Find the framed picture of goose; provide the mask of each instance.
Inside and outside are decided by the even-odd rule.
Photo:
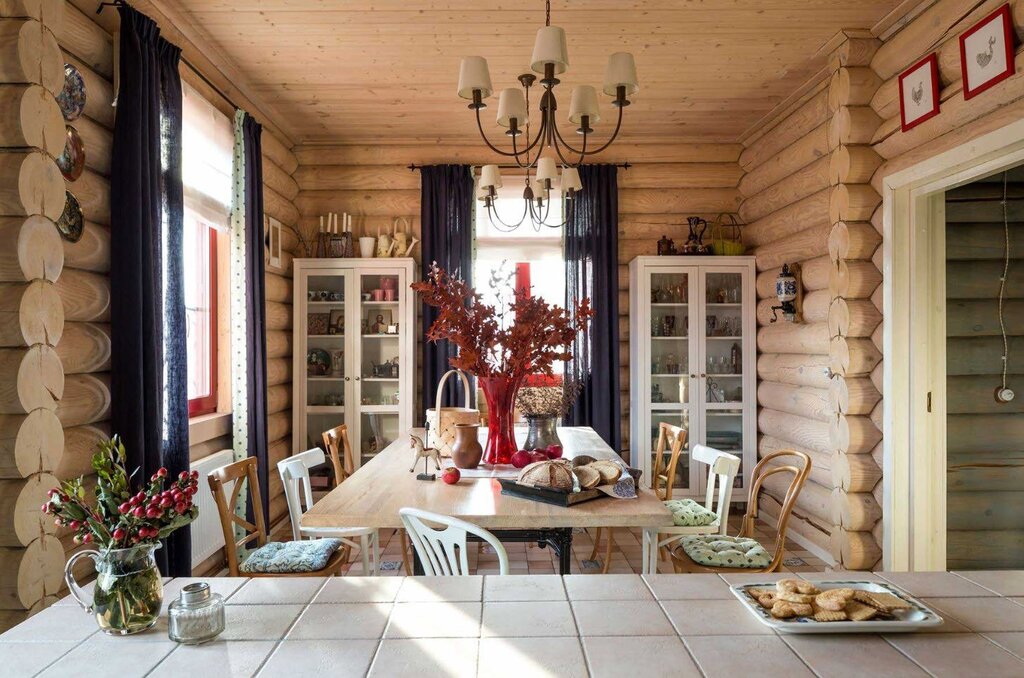
[[[1005,4],[996,10],[959,37],[964,99],[969,99],[1011,76],[1014,72],[1014,52],[1012,20],[1009,5]]]
[[[900,101],[901,128],[904,133],[939,113],[939,88],[937,58],[933,52],[909,68],[900,75],[898,80]]]

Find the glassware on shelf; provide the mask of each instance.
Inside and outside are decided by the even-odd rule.
[[[733,343],[730,353],[731,371],[734,374],[740,374],[742,371],[742,354],[740,346],[738,343]]]
[[[664,373],[669,374],[678,374],[680,371],[680,366],[677,358],[674,353],[669,353],[666,357],[665,362]]]

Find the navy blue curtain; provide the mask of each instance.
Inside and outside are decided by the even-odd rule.
[[[472,284],[472,260],[474,213],[474,183],[469,165],[436,165],[421,167],[421,215],[422,279],[426,279],[432,262]],[[437,384],[442,375],[450,368],[449,359],[456,355],[456,349],[446,341],[436,342],[423,341],[423,381],[425,408],[434,407]],[[456,388],[447,388],[443,398],[442,406],[464,403],[461,382]],[[428,329],[438,314],[437,309],[423,304],[424,332]]]
[[[618,207],[617,168],[613,165],[584,165],[579,168],[583,189],[577,196],[574,211],[565,228],[564,239],[564,254],[566,262],[566,307],[570,308],[583,299],[589,296],[595,313],[588,333],[579,335],[573,347],[574,359],[567,364],[566,374],[582,383],[581,395],[565,417],[565,424],[571,426],[591,426],[616,451],[620,450],[621,437],[619,391],[618,245],[617,230]]]
[[[181,175],[182,94],[178,68],[180,49],[162,38],[154,21],[123,4],[120,8],[120,85],[113,139],[111,173],[111,360],[112,431],[121,436],[127,450],[129,468],[140,467],[135,483],[143,481],[163,465],[172,477],[189,468],[186,337],[183,279],[183,193]],[[191,575],[190,535],[187,527],[174,532],[157,554],[162,572],[169,577]]]
[[[247,362],[249,369],[247,385],[248,419],[248,456],[257,458],[257,472],[264,518],[269,522],[269,470],[266,391],[267,381],[265,316],[264,221],[261,139],[262,126],[246,112],[243,121],[245,197],[246,261]],[[249,509],[249,521],[253,520],[251,503]]]

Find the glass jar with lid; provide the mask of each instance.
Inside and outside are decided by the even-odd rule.
[[[220,634],[225,629],[225,614],[223,597],[212,592],[208,584],[204,582],[196,582],[183,587],[179,598],[173,601],[168,608],[168,634],[171,640],[185,644],[198,644],[211,640]]]

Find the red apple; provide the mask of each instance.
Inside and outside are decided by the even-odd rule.
[[[529,451],[525,450],[520,450],[512,455],[511,462],[514,467],[521,469],[530,464],[533,460]]]
[[[531,452],[532,462],[539,462],[548,461],[549,459],[548,455],[544,451],[540,450],[535,450]]]
[[[547,447],[545,451],[547,455],[550,459],[560,459],[563,454],[563,449],[562,445],[556,444],[552,444]]]
[[[454,466],[448,466],[442,471],[441,478],[446,484],[453,485],[459,482],[461,475],[459,469]]]

